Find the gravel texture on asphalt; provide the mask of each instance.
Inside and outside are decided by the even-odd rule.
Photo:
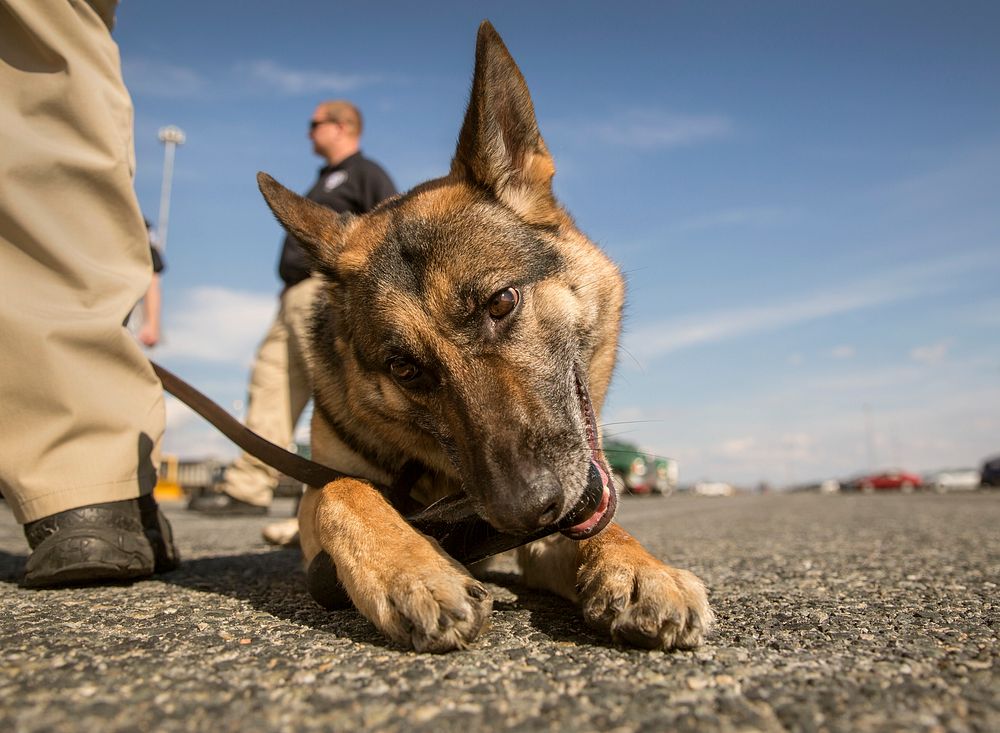
[[[696,651],[667,653],[620,648],[586,629],[571,603],[519,586],[512,561],[503,557],[487,579],[495,600],[491,626],[472,650],[429,656],[395,649],[353,610],[325,612],[308,598],[296,551],[269,549],[259,538],[267,519],[208,519],[167,505],[184,559],[181,570],[127,586],[31,591],[18,586],[28,548],[6,505],[0,504],[0,728],[4,731],[450,731],[1000,731],[1000,684],[997,640],[1000,599],[1000,492],[939,495],[777,495],[713,499],[687,496],[623,498],[618,519],[656,554],[703,577],[719,619],[717,629]]]

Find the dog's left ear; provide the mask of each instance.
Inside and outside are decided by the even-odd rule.
[[[289,190],[266,173],[258,171],[257,178],[259,188],[271,210],[284,228],[300,241],[317,266],[331,267],[336,260],[343,238],[343,227],[338,214],[329,208],[316,203]]]
[[[488,21],[483,21],[478,31],[475,70],[469,103],[451,167],[451,174],[486,188],[530,223],[551,224],[558,222],[558,207],[552,194],[551,180],[556,168],[539,132],[532,102],[525,80],[499,35]]]

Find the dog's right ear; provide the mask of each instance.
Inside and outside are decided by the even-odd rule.
[[[284,228],[301,242],[307,252],[317,265],[331,267],[334,263],[341,248],[343,237],[343,227],[338,214],[329,208],[316,203],[289,190],[266,173],[258,171],[257,178],[259,188],[271,210]]]
[[[483,21],[478,31],[474,77],[468,106],[451,167],[451,175],[461,177],[487,189],[531,223],[550,224],[559,222],[558,207],[552,195],[551,180],[555,170],[552,159],[539,132],[528,87],[519,69],[499,35],[489,21]]]

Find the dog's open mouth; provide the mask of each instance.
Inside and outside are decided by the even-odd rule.
[[[594,536],[603,530],[613,518],[617,507],[617,494],[604,458],[598,445],[596,419],[586,386],[577,370],[576,375],[576,389],[584,420],[587,440],[591,455],[587,486],[582,497],[576,506],[560,523],[560,532],[573,540],[583,540]]]

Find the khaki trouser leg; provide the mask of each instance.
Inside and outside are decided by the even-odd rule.
[[[162,390],[142,351],[121,324],[150,281],[151,266],[144,224],[133,189],[132,104],[121,80],[118,50],[109,33],[114,2],[77,3],[0,0],[0,298],[0,487],[20,523],[84,505],[132,498],[152,490],[164,418]]]
[[[258,350],[250,380],[246,426],[261,436],[282,447],[289,447],[293,441],[295,426],[311,396],[311,381],[308,364],[308,320],[319,283],[315,278],[310,278],[288,289],[282,294],[279,312]],[[234,498],[259,506],[270,505],[279,476],[277,471],[244,452],[228,470],[222,490]]]

